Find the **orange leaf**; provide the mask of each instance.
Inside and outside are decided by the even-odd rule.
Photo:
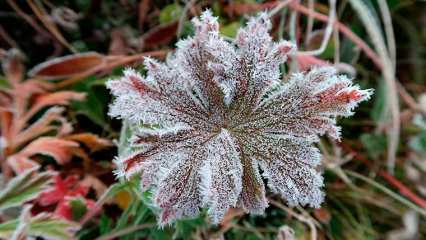
[[[94,134],[90,133],[81,133],[79,134],[75,134],[68,136],[65,137],[65,139],[83,143],[86,146],[93,152],[100,150],[107,147],[112,146],[112,142],[106,139],[101,138],[98,136]]]
[[[24,118],[26,121],[43,108],[48,106],[55,105],[67,105],[69,104],[71,100],[81,101],[85,98],[85,94],[71,91],[59,91],[61,92],[56,92],[42,95],[36,98],[36,100],[34,104],[29,110],[26,114]]]
[[[60,164],[64,164],[68,162],[71,158],[75,149],[79,147],[79,145],[77,142],[55,138],[49,137],[41,137],[32,142],[28,145],[22,150],[20,152],[9,157],[7,160],[14,170],[17,173],[21,172],[28,162],[32,161],[30,157],[37,154],[47,155],[53,158]],[[18,165],[20,164],[24,164],[24,166]],[[14,162],[17,161],[17,163]]]
[[[98,67],[104,63],[104,56],[95,52],[89,52],[87,53],[70,55],[53,59],[40,64],[34,67],[29,73],[30,76],[38,77],[46,79],[55,79],[71,77],[81,73]]]
[[[10,165],[14,172],[18,174],[21,173],[25,172],[26,170],[34,168],[39,166],[40,165],[36,162],[30,159],[29,158],[16,156],[17,157],[10,157],[7,159],[7,163]]]
[[[80,101],[84,99],[85,95],[84,93],[80,93],[71,91],[59,91],[61,92],[56,92],[42,95],[37,98],[36,101],[34,105],[39,105],[37,106],[43,107],[51,105],[67,105],[69,104],[71,100],[80,100]]]
[[[34,94],[41,94],[52,88],[52,85],[48,83],[39,81],[32,79],[30,79],[18,84],[14,86],[13,93],[16,97],[18,97],[27,98]]]
[[[25,129],[12,139],[15,146],[18,146],[24,143],[29,141],[34,138],[52,130],[57,130],[61,134],[64,128],[68,127],[66,120],[62,115],[64,108],[60,107],[52,107],[45,112],[40,118]],[[55,121],[63,123],[59,126],[50,124]]]
[[[115,202],[122,210],[127,209],[132,201],[132,197],[130,193],[129,192],[125,190],[122,190],[118,192],[117,193],[115,196]]]

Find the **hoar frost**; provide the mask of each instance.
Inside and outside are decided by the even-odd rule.
[[[127,178],[141,172],[142,190],[152,189],[154,202],[160,210],[159,223],[163,225],[182,218],[195,217],[203,207],[208,209],[208,215],[214,223],[220,222],[230,207],[239,207],[252,214],[262,214],[268,205],[263,178],[271,191],[280,195],[290,205],[307,205],[318,208],[325,197],[322,191],[323,178],[315,169],[320,162],[321,155],[313,143],[317,142],[320,135],[326,134],[335,139],[339,138],[340,128],[336,126],[336,117],[353,115],[352,109],[360,102],[369,98],[371,90],[362,90],[349,79],[336,73],[332,67],[313,68],[310,72],[293,74],[285,84],[281,80],[279,65],[296,49],[294,45],[286,41],[274,43],[268,33],[271,24],[265,13],[250,19],[246,27],[239,30],[234,43],[227,42],[219,36],[217,19],[207,10],[199,19],[194,19],[195,36],[178,42],[176,52],[163,63],[147,57],[144,63],[148,71],[146,78],[128,68],[121,79],[109,81],[107,85],[116,98],[110,109],[110,115],[127,121],[136,128],[142,124],[152,126],[148,128],[139,127],[132,138],[132,147],[139,150],[118,160],[118,174]]]

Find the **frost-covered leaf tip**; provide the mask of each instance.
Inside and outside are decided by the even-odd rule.
[[[249,20],[248,25],[239,30],[234,43],[227,42],[219,35],[217,18],[207,11],[200,17],[193,20],[195,36],[179,41],[176,52],[163,63],[147,58],[144,63],[148,71],[145,77],[131,69],[125,70],[123,78],[107,82],[108,87],[116,98],[110,109],[110,115],[127,121],[136,128],[142,124],[152,127],[137,129],[132,139],[135,152],[117,159],[119,175],[128,178],[137,173],[141,173],[142,190],[153,189],[153,200],[160,210],[159,222],[162,226],[178,219],[198,216],[201,207],[208,208],[208,214],[214,223],[219,223],[230,207],[240,207],[251,214],[262,214],[268,205],[263,178],[271,191],[280,195],[290,205],[307,205],[318,208],[325,197],[321,190],[323,179],[316,169],[321,157],[318,149],[313,146],[320,135],[326,134],[337,140],[340,135],[340,128],[336,126],[336,117],[353,115],[352,109],[360,102],[369,98],[372,90],[362,90],[345,76],[337,75],[332,67],[315,68],[308,72],[293,74],[286,83],[282,83],[279,67],[295,49],[294,45],[286,41],[274,43],[268,33],[271,24],[265,13]]]

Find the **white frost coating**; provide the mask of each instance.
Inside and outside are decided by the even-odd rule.
[[[204,185],[206,189],[202,192],[207,195],[203,198],[209,207],[208,213],[214,223],[218,224],[230,207],[235,207],[242,187],[242,166],[240,160],[239,152],[233,138],[226,129],[221,129],[219,134],[212,139],[207,146],[206,160],[209,161],[210,167],[206,171],[211,171],[208,175],[207,181]]]
[[[168,56],[164,63],[150,58],[144,60],[148,75],[144,76],[128,68],[121,79],[108,81],[107,86],[115,97],[110,109],[110,116],[127,120],[135,130],[131,139],[132,154],[119,157],[116,161],[118,167],[117,175],[128,178],[141,172],[141,190],[152,189],[155,204],[160,210],[158,220],[161,227],[178,219],[198,216],[201,207],[208,207],[208,214],[214,223],[219,223],[230,207],[240,207],[250,214],[262,214],[268,205],[265,188],[262,177],[267,180],[267,185],[271,191],[281,195],[290,205],[307,205],[318,208],[325,197],[322,192],[323,180],[316,168],[320,163],[321,155],[313,145],[324,133],[339,140],[341,130],[336,124],[336,117],[353,115],[353,109],[372,94],[372,90],[362,90],[345,76],[337,75],[333,67],[318,67],[306,72],[293,74],[287,83],[283,83],[279,67],[296,48],[292,43],[285,41],[274,43],[268,33],[271,24],[265,13],[250,19],[246,27],[239,30],[234,43],[227,42],[219,35],[217,18],[212,16],[211,12],[205,11],[201,17],[192,21],[195,27],[195,36],[178,41],[176,52]]]

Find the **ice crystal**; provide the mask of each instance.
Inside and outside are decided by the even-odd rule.
[[[128,178],[137,173],[141,173],[142,190],[153,189],[153,200],[160,210],[159,223],[163,225],[179,219],[197,216],[202,207],[208,208],[208,214],[214,223],[218,223],[230,207],[240,207],[252,214],[262,214],[268,204],[265,194],[264,177],[270,190],[280,195],[290,205],[307,205],[318,208],[325,197],[322,191],[323,180],[316,168],[322,156],[314,145],[320,135],[326,134],[337,140],[340,135],[340,128],[336,126],[336,116],[350,116],[355,105],[371,96],[371,90],[362,90],[349,79],[336,73],[332,67],[315,68],[308,72],[293,74],[287,82],[282,82],[279,67],[295,49],[294,45],[286,41],[274,43],[268,33],[271,24],[265,13],[250,19],[246,27],[239,30],[234,44],[227,42],[218,33],[219,26],[216,18],[207,10],[201,17],[193,20],[195,36],[179,41],[176,52],[163,63],[147,58],[144,63],[148,71],[146,78],[128,68],[121,79],[109,81],[107,85],[116,98],[110,109],[110,115],[127,121],[139,130],[134,133],[132,145],[138,151],[117,160],[119,174]]]

